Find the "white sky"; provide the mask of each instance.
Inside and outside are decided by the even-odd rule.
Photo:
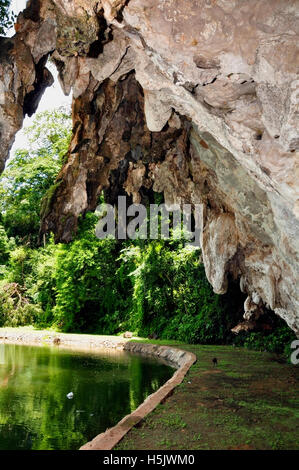
[[[58,82],[57,73],[55,66],[52,63],[48,62],[47,67],[51,72],[55,80],[53,85],[47,88],[44,93],[41,99],[37,112],[48,110],[52,110],[61,106],[71,106],[71,93],[68,97],[64,95]],[[16,135],[16,138],[13,146],[10,152],[10,157],[14,154],[15,150],[19,148],[26,148],[27,140],[22,128]],[[11,9],[17,14],[25,8],[26,4],[26,0],[12,0],[11,5]],[[24,118],[23,128],[31,125],[35,116],[34,114],[30,119],[27,115],[25,119]],[[13,28],[8,32],[7,36],[14,36],[14,30]]]

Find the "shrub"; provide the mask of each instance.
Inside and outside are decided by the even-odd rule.
[[[282,354],[286,357],[289,357],[291,353],[290,346],[291,343],[296,337],[295,333],[293,332],[283,320],[277,317],[275,322],[275,326],[273,331],[265,331],[245,333],[240,333],[235,339],[235,344],[244,346],[248,348],[261,351],[265,351]]]
[[[29,300],[22,295],[22,288],[16,283],[7,283],[3,280],[0,284],[0,326],[11,326],[15,327],[34,323],[41,312],[40,306],[38,305],[31,304]]]

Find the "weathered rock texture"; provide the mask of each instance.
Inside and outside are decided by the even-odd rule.
[[[146,199],[152,190],[164,193],[166,204],[183,203],[201,204],[201,244],[207,276],[217,293],[226,292],[228,275],[240,280],[240,289],[249,295],[245,303],[245,320],[250,322],[268,309],[273,310],[299,333],[298,262],[299,245],[298,148],[298,109],[299,81],[297,73],[298,59],[298,1],[293,0],[139,0],[31,0],[26,10],[19,15],[14,38],[0,40],[0,123],[1,141],[0,156],[2,167],[16,132],[22,125],[23,113],[32,114],[45,87],[51,83],[51,77],[44,64],[50,54],[59,71],[61,86],[66,94],[73,90],[73,135],[67,161],[45,206],[42,230],[54,230],[57,240],[69,241],[75,230],[79,214],[95,209],[100,192],[104,190],[108,201],[114,202],[118,194],[129,194],[135,203]]]

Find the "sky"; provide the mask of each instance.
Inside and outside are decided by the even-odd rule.
[[[48,62],[47,67],[51,72],[54,78],[54,84],[46,89],[41,99],[37,112],[48,110],[52,110],[61,106],[67,106],[71,107],[71,93],[69,96],[65,96],[62,91],[58,81],[56,68],[52,63]],[[10,158],[12,157],[16,149],[21,148],[26,148],[27,144],[27,140],[23,130],[24,127],[30,126],[33,122],[35,115],[33,115],[30,119],[27,115],[24,120],[23,127],[20,131],[16,134],[15,142],[10,152]],[[12,0],[11,5],[11,9],[17,14],[25,8],[26,4],[26,0]],[[14,36],[14,28],[8,31],[7,36]]]

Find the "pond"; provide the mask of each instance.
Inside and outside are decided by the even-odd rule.
[[[109,351],[101,353],[88,353],[54,347],[5,344],[0,344],[0,450],[29,449],[39,450],[44,449],[77,449],[82,445],[118,422],[123,417],[136,409],[148,395],[155,391],[172,376],[174,369],[157,360],[124,352]],[[70,392],[74,393],[72,399],[66,398]]]

